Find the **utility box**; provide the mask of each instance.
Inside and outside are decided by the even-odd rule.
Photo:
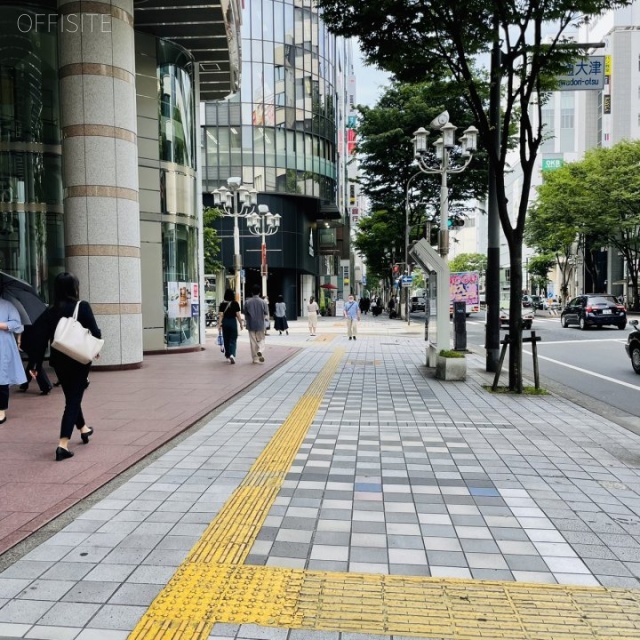
[[[454,350],[459,351],[466,351],[467,347],[466,315],[466,302],[462,301],[455,301],[453,305],[454,341]]]

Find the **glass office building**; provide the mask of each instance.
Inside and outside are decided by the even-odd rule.
[[[204,161],[203,183],[205,204],[212,204],[210,192],[224,185],[229,177],[240,177],[243,183],[259,192],[258,201],[282,216],[281,230],[267,240],[269,274],[268,291],[272,304],[277,295],[283,295],[291,317],[300,314],[305,299],[313,293],[319,264],[317,230],[331,220],[341,220],[344,212],[340,202],[338,136],[344,105],[345,73],[351,62],[348,44],[328,33],[312,0],[254,0],[245,5],[242,28],[242,72],[240,92],[226,101],[205,103],[201,144]],[[249,235],[244,221],[240,220],[241,247],[247,288],[260,281],[260,239]],[[222,242],[221,258],[228,276],[233,270],[232,219],[224,218],[218,221]]]
[[[241,0],[192,0],[176,12],[176,0],[95,0],[81,3],[52,0],[33,0],[27,5],[9,0],[0,6],[0,270],[31,283],[46,301],[51,301],[51,284],[59,271],[73,271],[80,279],[81,297],[90,301],[106,341],[99,366],[121,368],[140,366],[144,353],[199,347],[204,340],[203,323],[198,305],[203,281],[200,246],[201,204],[198,167],[199,100],[220,99],[235,92],[239,81]]]

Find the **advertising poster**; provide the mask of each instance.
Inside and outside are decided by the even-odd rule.
[[[168,304],[167,314],[169,319],[176,319],[178,316],[178,307],[179,289],[178,282],[173,282],[169,281],[171,282],[167,282]]]
[[[454,272],[450,274],[450,301],[462,301],[468,304],[479,304],[479,276],[478,272]]]
[[[198,283],[191,283],[191,318],[198,318],[200,313],[199,296],[199,290]]]
[[[191,318],[191,283],[179,282],[178,284],[179,288],[178,297],[178,318]]]

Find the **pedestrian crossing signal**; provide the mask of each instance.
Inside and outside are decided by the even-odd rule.
[[[449,229],[462,227],[465,223],[464,219],[460,217],[454,217],[448,219],[448,227]]]

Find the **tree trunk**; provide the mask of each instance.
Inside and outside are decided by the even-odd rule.
[[[518,234],[514,232],[509,243],[510,259],[510,271],[511,275],[510,286],[510,310],[509,315],[510,319],[509,328],[510,343],[509,348],[509,390],[521,394],[523,390],[522,373],[522,257],[522,238],[518,238]]]

